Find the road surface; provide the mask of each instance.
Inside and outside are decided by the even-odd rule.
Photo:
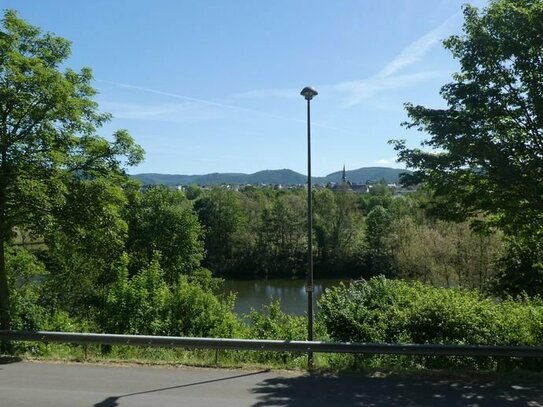
[[[499,380],[479,377],[447,378],[434,375],[416,375],[379,377],[347,375],[338,377],[326,376],[314,376],[285,372],[203,369],[194,368],[107,366],[84,364],[62,364],[5,361],[0,366],[0,407],[20,406],[45,407],[79,406],[98,407],[133,406],[232,407],[252,406],[257,407],[280,406],[288,407],[342,406],[470,406],[474,407],[493,406],[518,406],[543,407],[543,384],[532,379],[519,379],[514,375]]]

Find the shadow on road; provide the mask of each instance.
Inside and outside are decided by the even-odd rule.
[[[470,406],[474,407],[493,406],[529,406],[534,407],[543,406],[543,385],[539,383],[519,383],[512,377],[499,382],[491,380],[426,378],[413,375],[392,377],[346,376],[341,377],[311,376],[272,378],[259,383],[257,388],[253,389],[259,400],[253,407],[281,406],[290,407],[341,406],[395,406],[399,407],[412,406]]]
[[[111,396],[100,402],[94,405],[94,407],[114,407],[119,406],[118,399],[139,395],[152,393],[182,388],[213,383],[222,381],[231,380],[239,378],[261,374],[269,372],[269,369],[260,371],[221,378],[179,385],[155,389],[148,390],[126,394],[118,396]]]
[[[0,356],[0,365],[3,365],[8,364],[21,362],[22,360],[21,358],[14,356]]]

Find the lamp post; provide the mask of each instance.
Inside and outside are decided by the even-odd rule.
[[[311,162],[311,137],[310,114],[310,103],[313,97],[319,94],[313,87],[305,87],[300,93],[307,101],[307,159],[308,167],[307,174],[308,182],[307,180],[308,226],[308,256],[309,264],[306,289],[308,301],[308,341],[313,341],[314,337],[313,318],[313,294],[314,290],[313,273],[312,233],[313,225],[312,200]],[[313,352],[309,351],[308,354],[308,367],[310,370],[313,366]]]

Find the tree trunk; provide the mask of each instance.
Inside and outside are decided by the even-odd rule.
[[[5,146],[1,153],[0,176],[0,330],[10,330],[11,326],[9,290],[7,278],[7,274],[5,256],[5,245],[7,238],[9,235],[6,231],[6,182],[7,184],[5,167],[7,155]],[[6,352],[11,353],[11,346],[9,342],[0,342],[0,353]]]
[[[4,232],[2,229],[0,232],[0,301],[0,330],[10,330],[11,326],[9,291],[7,279],[7,273],[5,259]],[[11,354],[13,350],[11,342],[5,341],[0,341],[0,354]]]
[[[3,230],[0,233],[0,300],[0,329],[5,330],[9,330],[11,325],[9,293],[5,260],[5,254],[3,236]]]

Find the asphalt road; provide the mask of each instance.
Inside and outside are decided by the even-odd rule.
[[[511,376],[499,380],[479,377],[449,378],[437,375],[383,376],[314,376],[285,372],[152,367],[124,367],[81,364],[62,364],[14,362],[4,360],[0,367],[0,407],[23,406],[41,407],[84,406],[104,407],[125,406],[239,407],[246,406],[260,407],[275,406],[297,407],[304,406],[468,406],[477,407],[488,406],[543,406],[543,383]]]

